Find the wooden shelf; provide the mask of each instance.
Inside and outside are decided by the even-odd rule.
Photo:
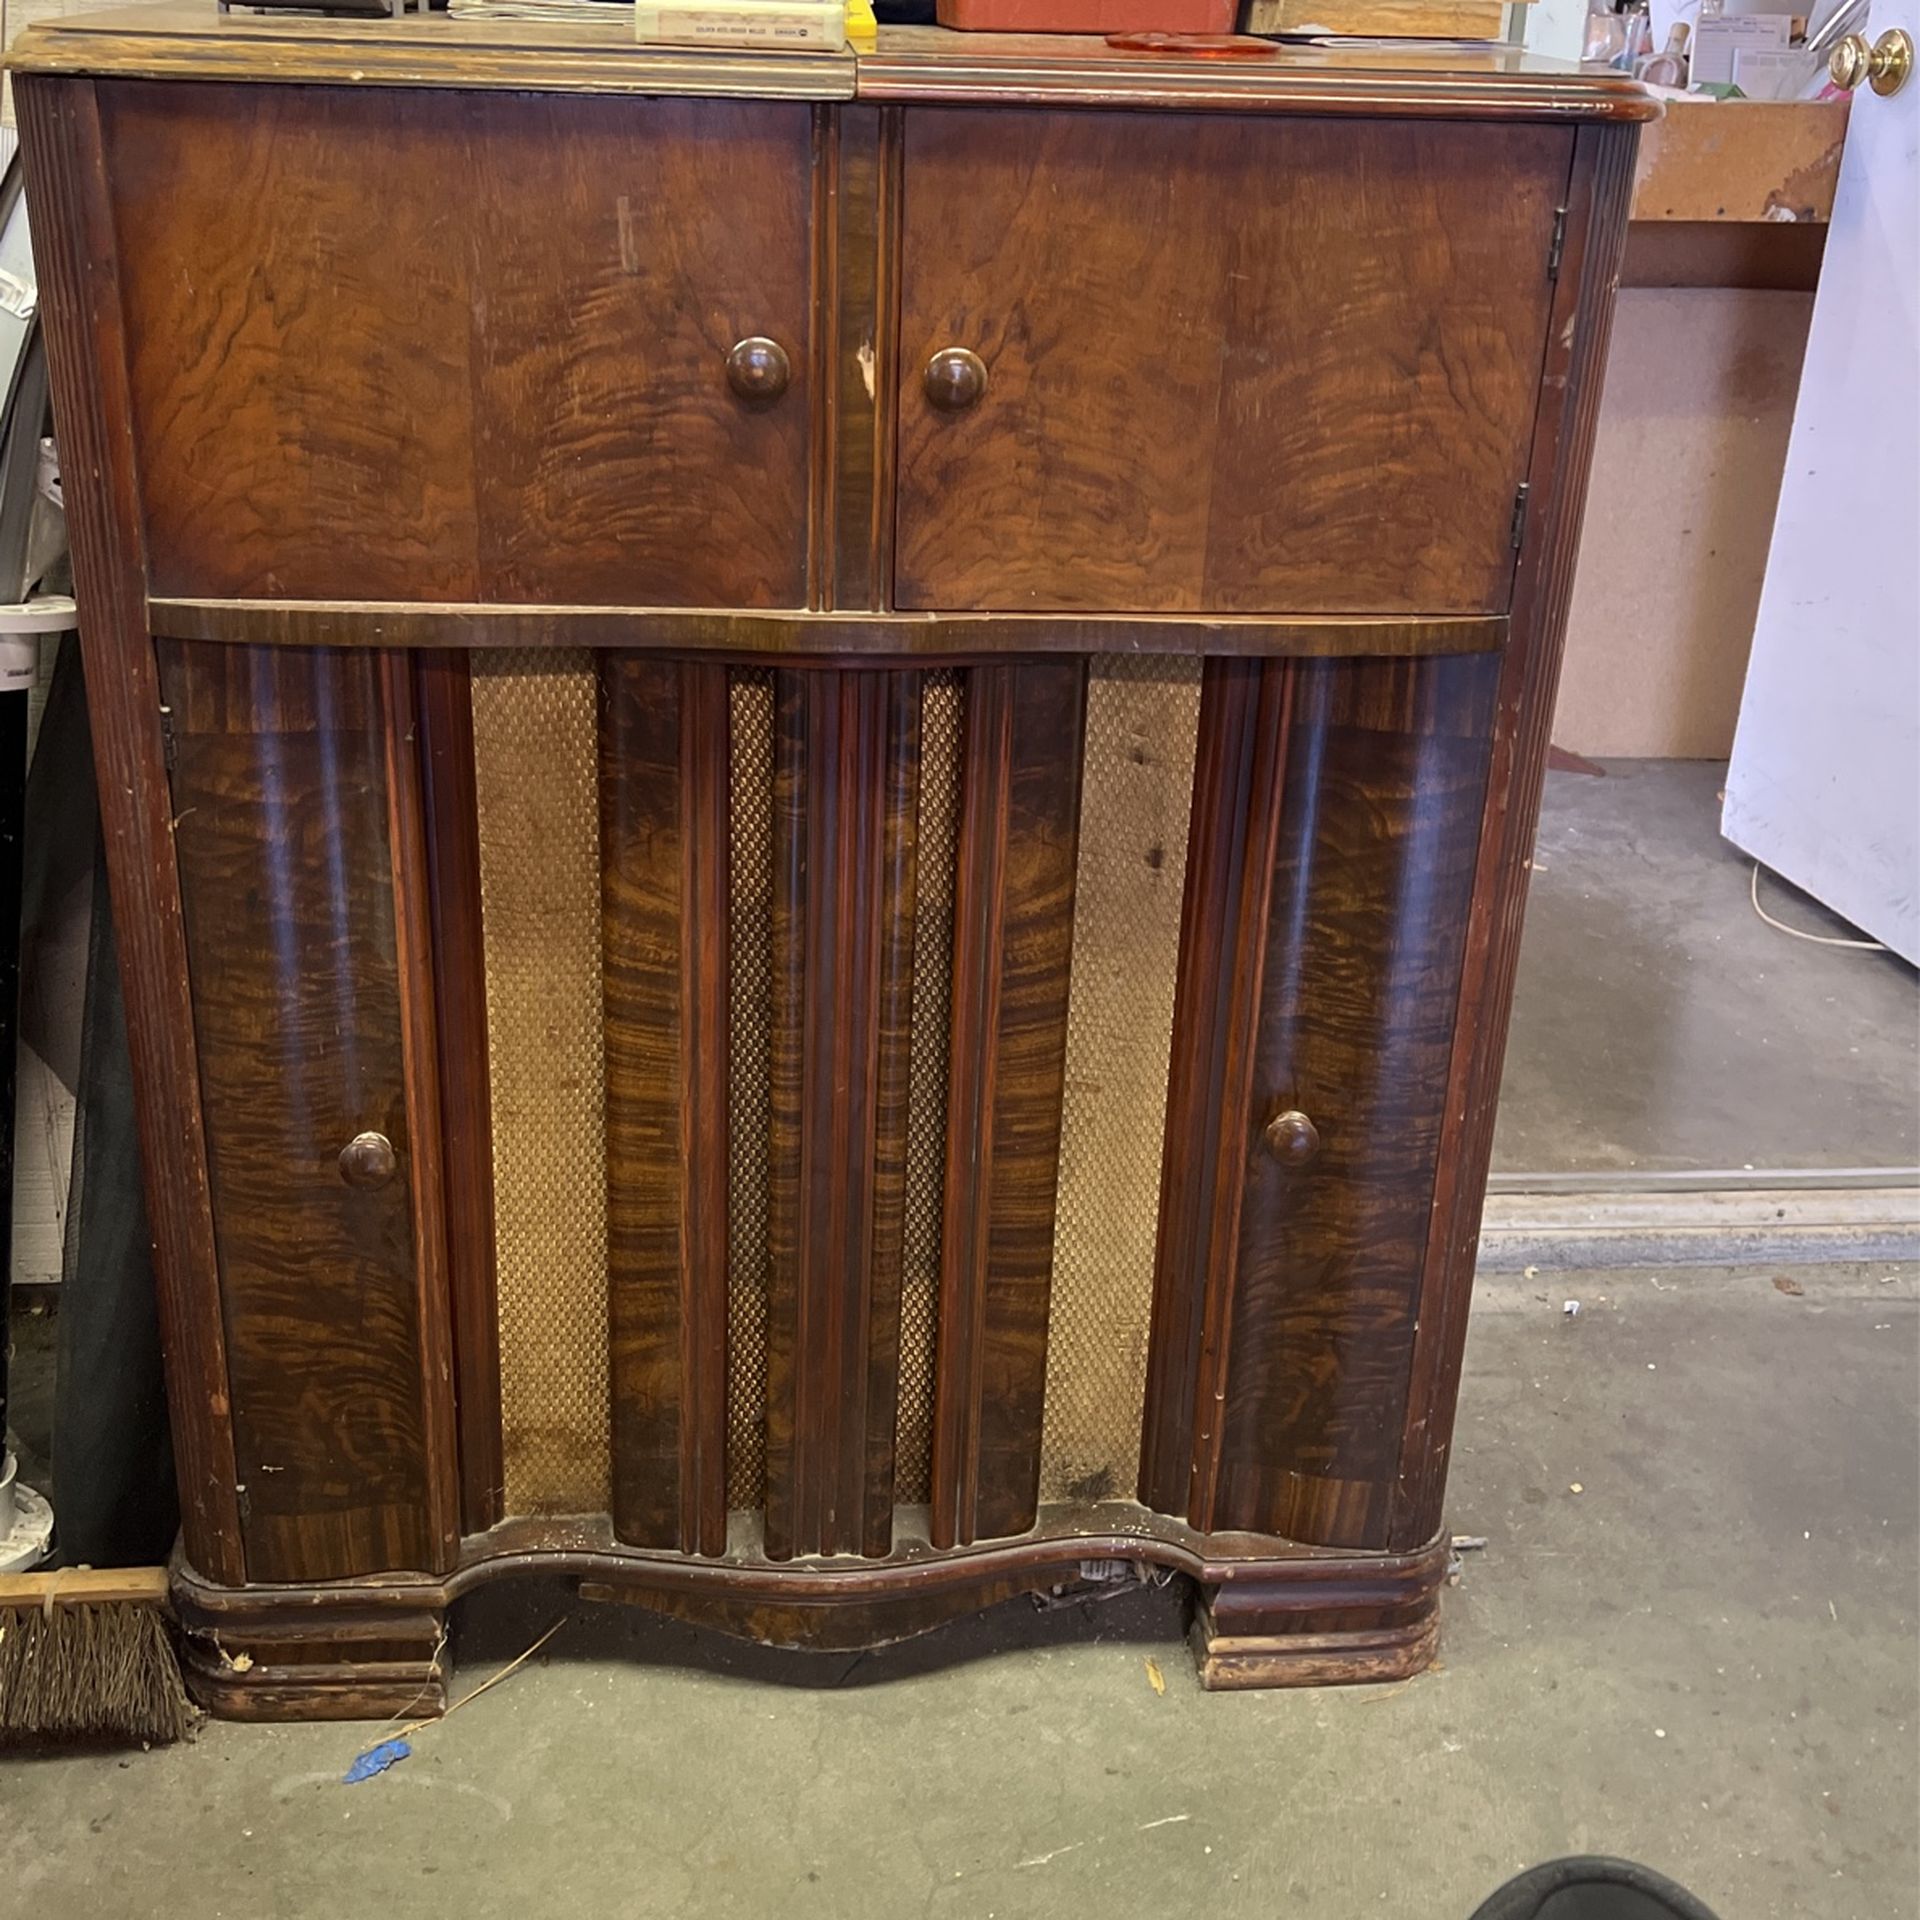
[[[1634,222],[1734,222],[1825,223],[1830,219],[1848,113],[1846,100],[1799,102],[1723,102],[1706,100],[1668,102],[1665,115],[1642,130],[1631,215]]]

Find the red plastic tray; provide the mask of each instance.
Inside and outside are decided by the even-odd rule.
[[[942,26],[962,30],[1003,32],[1097,34],[1160,32],[1178,34],[1217,35],[1233,33],[1238,0],[936,0],[936,15]]]

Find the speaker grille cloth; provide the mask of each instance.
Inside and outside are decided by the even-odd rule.
[[[727,1498],[730,1509],[755,1509],[764,1504],[766,1481],[765,1427],[769,1253],[770,1078],[773,717],[772,674],[742,671],[730,678],[730,964]]]
[[[954,881],[963,713],[963,676],[950,670],[928,673],[922,681],[922,725],[914,936],[914,958],[896,1442],[896,1501],[924,1505],[931,1497],[931,1452],[944,1174]]]
[[[589,653],[541,651],[476,654],[472,694],[493,1132],[503,1445],[508,1513],[602,1512],[610,1502],[596,673]],[[1140,1440],[1171,1032],[1200,689],[1199,663],[1101,655],[1090,670],[1040,1492],[1043,1502],[1132,1496]],[[741,671],[730,678],[731,791],[728,1504],[737,1511],[764,1504],[773,712],[771,675]],[[954,874],[965,674],[942,670],[924,675],[895,1499],[917,1505],[929,1499],[945,1138]]]
[[[474,655],[472,700],[493,1142],[494,1201],[505,1499],[508,1514],[603,1512],[609,1505],[609,1461],[603,1032],[596,673],[586,652],[510,651]]]
[[[1090,663],[1069,1004],[1061,1156],[1050,1307],[1040,1486],[1042,1502],[1134,1497],[1143,1413],[1170,1051],[1201,685],[1200,662],[1099,655]]]

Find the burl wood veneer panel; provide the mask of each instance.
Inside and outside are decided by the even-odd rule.
[[[1014,1534],[1031,1526],[1037,1506],[1071,960],[1086,672],[1079,661],[976,668],[968,675],[955,875],[940,1298],[931,1477],[932,1532],[936,1546]]]
[[[325,1579],[438,1565],[440,1549],[428,1517],[429,1447],[412,1207],[415,1167],[407,1111],[380,653],[164,644],[159,655],[174,747],[173,804],[220,1276],[248,1578],[258,1581]],[[364,1129],[388,1136],[398,1168],[383,1186],[352,1186],[341,1176],[340,1151]]]
[[[1526,471],[1551,295],[1547,261],[1572,154],[1572,131],[1543,125],[1488,126],[918,109],[905,118],[896,599],[902,607],[1141,611],[1491,612],[1509,604],[1515,492]],[[920,385],[929,357],[948,345],[972,348],[988,366],[983,397],[959,413],[936,410]]]
[[[1499,659],[1488,656],[1413,662],[1212,663],[1203,700],[1195,833],[1170,1097],[1142,1498],[1207,1530],[1254,1530],[1333,1547],[1386,1546],[1409,1390],[1486,781]],[[1262,1138],[1269,1121],[1303,1112],[1319,1135],[1312,1154],[1295,1159]]]
[[[917,673],[784,671],[775,675],[770,1139],[766,1546],[771,1557],[857,1551],[880,1555],[891,1549],[912,1012],[921,688]]]
[[[804,604],[809,412],[810,116],[802,104],[411,92],[398,116],[388,89],[115,82],[100,89],[131,372],[131,404],[154,591],[187,595],[764,607]],[[724,359],[735,341],[759,333],[778,338],[792,360],[792,385],[775,403],[749,406],[729,389]]]
[[[717,1554],[724,1546],[728,1283],[728,691],[725,667],[617,653],[602,657],[600,764],[613,1519],[620,1537],[636,1544]]]

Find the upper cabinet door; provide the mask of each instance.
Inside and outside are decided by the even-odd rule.
[[[101,88],[153,590],[178,595],[764,607],[805,604],[810,375],[810,118],[806,105],[420,90],[396,120],[389,90],[163,83]]]
[[[1552,126],[941,109],[906,114],[896,598],[906,608],[1394,614],[1500,612],[1509,604],[1517,487],[1525,477],[1545,344],[1557,213],[1570,176],[1572,132]]]

